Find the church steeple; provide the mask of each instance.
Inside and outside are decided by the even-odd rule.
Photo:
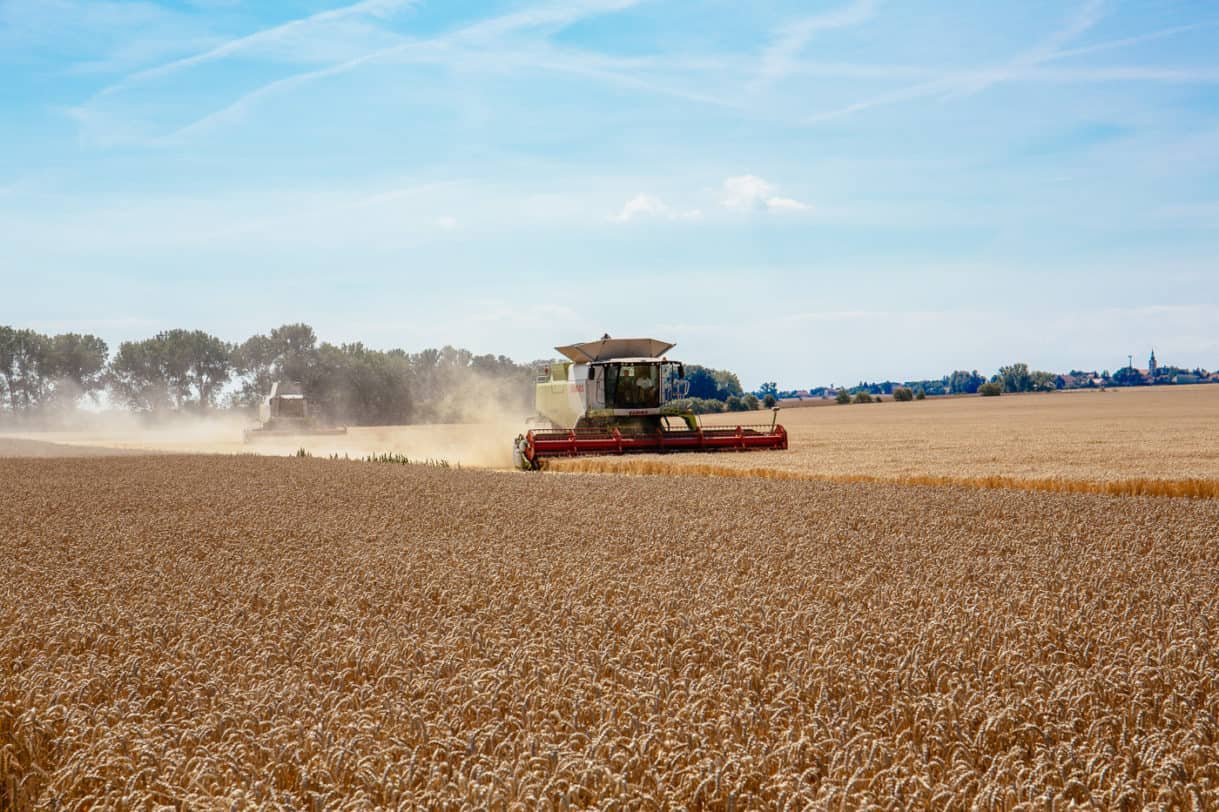
[[[1154,381],[1156,376],[1157,364],[1155,354],[1153,349],[1150,356],[1148,369],[1150,378]]]

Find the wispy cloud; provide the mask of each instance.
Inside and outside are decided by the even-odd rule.
[[[584,0],[577,2],[548,3],[468,25],[452,33],[427,40],[412,40],[372,51],[357,57],[320,69],[299,73],[270,82],[245,94],[223,108],[213,112],[181,128],[171,136],[171,140],[197,133],[218,123],[238,117],[258,101],[273,94],[305,85],[319,79],[345,74],[364,65],[412,52],[430,54],[433,58],[454,48],[474,45],[516,32],[538,28],[560,29],[587,17],[619,11],[637,4],[642,0]]]
[[[0,63],[34,61],[66,74],[83,75],[102,72],[121,72],[181,53],[185,49],[207,48],[215,40],[195,16],[166,5],[149,2],[116,2],[112,0],[0,0]]]
[[[761,211],[794,212],[808,211],[812,208],[807,204],[791,198],[777,195],[775,186],[762,178],[752,175],[745,175],[727,178],[723,183],[723,196],[720,203],[726,208],[739,211]]]
[[[328,77],[344,74],[366,63],[374,61],[399,50],[403,46],[393,46],[325,68],[294,74],[265,84],[245,94],[226,106],[210,113],[176,130],[161,141],[171,142],[205,132],[222,123],[239,119],[261,99]]]
[[[1101,19],[1099,2],[1089,2],[1076,13],[1068,24],[1028,51],[1001,65],[948,71],[908,65],[844,65],[796,62],[790,67],[793,73],[807,76],[886,79],[919,78],[923,81],[874,95],[838,108],[808,116],[804,121],[813,123],[846,117],[870,109],[931,97],[950,98],[971,95],[1001,82],[1095,83],[1116,82],[1153,82],[1183,84],[1209,84],[1219,82],[1219,72],[1211,68],[1143,66],[1045,67],[1071,58],[1125,48],[1219,25],[1219,19],[1166,28],[1141,34],[1073,48],[1059,47],[1090,29]]]
[[[210,49],[133,73],[99,91],[96,97],[109,95],[139,82],[166,76],[176,72],[228,57],[258,46],[278,41],[292,34],[318,26],[360,16],[385,17],[392,13],[417,4],[420,0],[362,0],[353,4],[316,13],[307,17],[296,19],[227,41]]]
[[[701,219],[702,213],[698,209],[686,210],[674,209],[659,198],[653,195],[641,193],[627,201],[620,212],[612,217],[614,221],[624,223],[642,219],[659,219],[675,221],[695,221]]]
[[[871,0],[854,0],[849,4],[826,13],[805,17],[789,23],[777,31],[771,43],[763,53],[757,79],[764,82],[780,79],[792,72],[796,58],[818,32],[855,26],[867,22],[875,16],[875,2]]]
[[[980,92],[993,85],[1019,73],[1024,69],[1031,68],[1052,59],[1068,44],[1096,25],[1103,18],[1103,0],[1087,0],[1071,17],[1065,26],[1053,32],[1035,45],[997,68],[981,72],[963,80],[952,95],[967,96]]]
[[[836,109],[810,116],[807,121],[811,123],[840,118],[873,108],[935,96],[942,98],[965,97],[981,92],[997,83],[1011,80],[1027,73],[1030,69],[1059,57],[1064,46],[1095,26],[1102,18],[1103,0],[1087,0],[1070,18],[1065,25],[1055,30],[1028,49],[1002,64],[981,68],[948,72],[936,78],[873,96]]]
[[[469,25],[460,30],[457,37],[472,41],[494,39],[523,30],[538,29],[558,30],[588,17],[625,10],[637,5],[642,0],[559,0],[540,4]]]
[[[701,89],[703,82],[692,88],[655,78],[655,73],[680,71],[699,73],[725,68],[724,61],[720,60],[713,65],[670,60],[613,57],[590,52],[556,48],[544,42],[531,47],[514,42],[509,46],[497,49],[473,48],[432,50],[436,63],[460,63],[463,69],[478,66],[499,72],[514,70],[543,71],[591,78],[607,84],[710,106],[740,110],[744,104],[717,91],[713,92]],[[418,56],[423,61],[430,59],[427,52]]]
[[[1150,32],[1090,45],[1067,49],[1060,49],[1043,61],[1053,61],[1128,47],[1162,39],[1193,31],[1219,26],[1219,18],[1185,25],[1175,26]]]
[[[1219,69],[1185,68],[1168,68],[1145,66],[1100,66],[1087,68],[1035,68],[1004,76],[1002,81],[1015,82],[1087,83],[1122,82],[1143,82],[1181,84],[1210,84],[1219,83]]]

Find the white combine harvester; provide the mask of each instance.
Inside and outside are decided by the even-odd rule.
[[[536,469],[546,457],[638,453],[664,453],[787,449],[788,442],[786,430],[774,421],[768,426],[701,427],[696,415],[675,402],[687,396],[689,388],[683,364],[666,356],[675,344],[650,338],[612,339],[608,335],[597,341],[554,348],[570,361],[549,364],[538,377],[535,393],[537,416],[533,420],[547,427],[519,435],[514,445],[514,463],[522,469]]]
[[[288,381],[278,381],[273,384],[270,393],[259,406],[260,427],[245,429],[244,438],[246,443],[266,438],[323,435],[340,435],[348,433],[346,427],[322,427],[314,415],[299,383]]]

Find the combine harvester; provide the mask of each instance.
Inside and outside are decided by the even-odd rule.
[[[244,438],[245,443],[267,438],[322,435],[342,435],[348,433],[345,427],[321,427],[312,412],[299,383],[287,381],[273,383],[271,392],[259,406],[260,427],[245,429]]]
[[[777,424],[777,407],[770,426],[701,427],[696,414],[673,403],[687,396],[689,387],[682,362],[670,360],[664,355],[676,345],[653,339],[612,339],[608,335],[597,341],[555,348],[570,361],[551,364],[542,371],[536,386],[536,421],[548,426],[519,435],[514,446],[514,464],[525,470],[538,469],[545,458],[611,454],[773,450],[788,449],[786,429]]]

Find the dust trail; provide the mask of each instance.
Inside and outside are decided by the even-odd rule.
[[[244,430],[258,425],[256,420],[230,412],[220,412],[204,417],[177,417],[152,424],[122,413],[91,418],[67,429],[5,433],[11,438],[71,446],[175,453],[292,455],[302,448],[314,456],[340,455],[356,458],[387,453],[403,454],[413,459],[440,459],[467,467],[510,468],[512,441],[525,427],[524,416],[495,410],[485,403],[480,413],[472,404],[467,415],[482,418],[476,422],[366,427],[350,427],[344,435],[302,435],[267,437],[245,442]]]
[[[707,464],[686,464],[654,459],[610,459],[602,458],[554,459],[545,461],[544,470],[565,473],[598,473],[643,476],[680,476],[726,478],[753,478],[848,483],[887,484],[969,488],[986,490],[1003,489],[1066,493],[1083,493],[1122,496],[1145,496],[1205,499],[1219,499],[1219,479],[1160,479],[1146,478],[1106,481],[1075,480],[1056,478],[1036,478],[1026,479],[1003,476],[957,477],[922,475],[907,475],[888,477],[848,474],[824,474],[762,468],[732,468]]]

